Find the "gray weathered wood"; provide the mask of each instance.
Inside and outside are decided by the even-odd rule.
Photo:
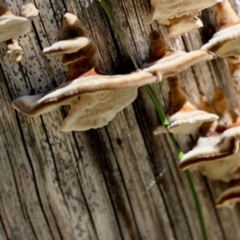
[[[88,8],[84,7],[88,0],[34,0],[41,14],[32,21],[32,29],[18,41],[26,53],[20,63],[14,65],[3,58],[5,45],[1,42],[0,97],[1,110],[0,116],[0,240],[6,240],[91,239],[105,240],[110,239],[124,239],[201,240],[201,235],[193,200],[185,174],[179,171],[177,157],[169,139],[165,136],[153,136],[152,131],[159,123],[154,107],[144,88],[139,89],[139,94],[136,101],[117,115],[109,125],[101,129],[82,132],[62,133],[57,130],[67,112],[67,106],[36,118],[29,118],[15,111],[10,105],[10,101],[25,94],[44,92],[55,87],[64,80],[67,71],[60,64],[59,58],[51,57],[47,58],[42,55],[41,50],[56,41],[58,32],[61,27],[61,15],[66,11],[76,14],[82,20],[99,49],[101,57],[101,67],[109,73],[124,73],[135,70],[130,58],[124,49],[98,2],[90,3]],[[195,31],[175,39],[169,39],[166,35],[166,29],[155,22],[149,26],[143,26],[142,19],[150,10],[150,3],[146,0],[108,0],[109,7],[122,31],[125,40],[139,65],[146,61],[149,53],[148,36],[152,29],[161,31],[171,47],[190,51],[198,48],[211,37],[215,30],[214,9],[203,10],[202,17],[205,27],[199,31]],[[210,240],[240,240],[240,228],[239,205],[233,210],[223,209],[217,210],[214,206],[214,200],[224,188],[224,184],[217,182],[210,182],[198,173],[193,173],[193,178],[201,203],[208,234]],[[219,86],[229,98],[233,106],[239,107],[239,98],[229,80],[228,70],[223,60],[217,59],[210,62],[202,63],[180,74],[181,84],[194,103],[198,106],[200,92],[205,93],[211,100],[214,87]],[[168,84],[164,82],[153,86],[162,104],[167,108],[168,100]],[[196,136],[176,136],[181,147],[185,152],[191,147]],[[4,0],[12,12],[18,15],[23,1],[19,0]],[[238,0],[231,0],[235,8],[240,13],[240,4]]]

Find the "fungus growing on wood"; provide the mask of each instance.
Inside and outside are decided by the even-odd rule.
[[[144,18],[144,24],[149,24],[155,20],[162,24],[167,25],[169,36],[174,37],[200,27],[202,27],[202,21],[196,17],[200,11],[204,9],[212,6],[217,3],[223,0],[203,0],[199,1],[191,0],[151,0],[152,10],[150,14]]]
[[[211,135],[216,131],[218,124],[218,120],[212,120],[214,121],[209,121],[205,122],[201,125],[200,132],[201,136],[207,136]],[[201,95],[200,97],[200,101],[202,110],[203,110],[209,113],[213,114],[217,113],[216,112],[211,104],[209,104],[205,95]]]
[[[239,119],[239,114],[237,111],[237,110],[231,108],[228,100],[221,90],[218,88],[217,87],[214,91],[213,105],[216,113],[219,117],[218,124],[216,131],[218,132],[222,132],[227,129],[232,127],[233,125],[233,124],[237,123]]]
[[[28,18],[31,18],[37,16],[39,13],[39,11],[33,3],[26,3],[22,6],[21,11],[21,16]]]
[[[168,35],[171,37],[176,37],[183,34],[199,28],[204,26],[202,22],[198,17],[190,15],[185,15],[181,17],[175,17],[171,19],[169,19],[169,24],[167,27]]]
[[[227,60],[229,67],[231,76],[235,86],[239,91],[239,84],[240,74],[239,70],[240,58],[240,19],[232,8],[228,0],[224,0],[223,2],[215,5],[216,12],[217,26],[218,31],[214,35],[212,39],[210,39],[208,43],[204,45],[201,49],[210,51],[214,53],[218,56],[223,58]]]
[[[22,58],[22,54],[24,53],[22,49],[18,44],[16,38],[26,33],[30,27],[30,23],[28,19],[26,18],[13,15],[4,5],[0,3],[0,42],[6,42],[7,50],[5,57],[9,59],[10,61],[17,62],[21,60]]]
[[[196,108],[188,99],[186,95],[180,86],[177,77],[169,77],[168,80],[170,90],[169,95],[169,109],[167,115],[169,122],[168,131],[173,133],[182,134],[189,134],[193,132],[205,122],[213,121],[218,119],[218,116],[214,114],[208,113],[204,111],[196,109]],[[164,133],[166,132],[165,127],[161,126],[154,130],[154,134]]]
[[[78,37],[74,39],[72,39],[59,41],[44,49],[43,52],[44,55],[48,56],[60,54],[68,53],[73,53],[78,51],[83,48],[87,46],[90,42],[89,38],[85,37]]]
[[[30,96],[24,96],[17,99],[12,102],[12,106],[17,110],[29,116],[33,117],[54,110],[63,105],[71,105],[71,109],[65,119],[61,128],[62,131],[83,131],[92,128],[98,128],[104,126],[115,117],[116,113],[120,111],[135,100],[137,96],[137,88],[145,84],[156,82],[156,77],[151,74],[140,70],[130,74],[122,75],[107,75],[100,70],[98,66],[98,52],[94,44],[85,34],[81,27],[80,21],[74,14],[66,13],[63,19],[63,27],[61,40],[43,51],[45,55],[63,54],[62,60],[68,69],[68,74],[66,80],[59,86],[49,93]]]
[[[227,181],[240,178],[240,173],[239,169],[240,165],[240,153],[239,149],[240,141],[240,127],[238,126],[226,130],[222,133],[210,136],[204,137],[200,137],[197,142],[194,148],[185,154],[181,160],[179,166],[181,170],[191,169],[198,170],[205,175],[210,179],[217,180]]]
[[[26,33],[30,27],[30,23],[28,19],[24,17],[21,17],[13,15],[4,5],[0,4],[0,42],[3,42],[13,38],[16,38]]]
[[[223,207],[233,208],[234,207],[236,203],[240,201],[240,186],[238,182],[238,185],[234,186],[231,187],[226,190],[220,195],[216,201],[216,205],[218,208]]]
[[[211,179],[218,180],[229,181],[232,179],[236,179],[240,178],[240,174],[239,170],[240,164],[240,153],[239,149],[240,139],[240,129],[239,114],[235,110],[231,110],[227,99],[223,93],[216,87],[214,94],[213,104],[211,105],[206,102],[202,102],[202,107],[211,112],[216,112],[219,116],[218,122],[209,128],[206,128],[203,136],[199,138],[194,148],[185,154],[183,158],[180,162],[180,168],[184,170],[188,168],[198,170]]]
[[[22,56],[24,53],[23,49],[20,47],[16,39],[11,39],[6,41],[7,49],[7,53],[6,51],[5,57],[9,59],[9,61],[16,62],[17,62],[21,61],[22,57]]]
[[[169,51],[165,41],[159,32],[153,31],[150,35],[150,58],[148,62],[142,66],[143,72],[149,72],[157,76],[159,82],[164,78],[170,77],[175,75],[200,62],[211,60],[216,57],[214,55],[205,51],[198,50],[187,53],[183,51]]]

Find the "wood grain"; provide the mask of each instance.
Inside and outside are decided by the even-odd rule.
[[[23,95],[44,92],[54,88],[64,80],[66,73],[58,58],[52,57],[47,58],[43,56],[42,49],[55,42],[61,27],[61,16],[67,11],[78,15],[89,32],[100,51],[101,68],[110,73],[125,73],[135,70],[131,60],[106,16],[98,1],[80,0],[34,0],[35,5],[40,9],[40,15],[32,20],[32,30],[18,40],[26,53],[20,63],[14,64],[3,58],[5,47],[2,42],[0,46],[1,62],[0,78],[0,240],[9,240],[70,240],[74,239],[87,240],[125,239],[158,240],[200,240],[201,236],[193,199],[185,174],[179,171],[177,157],[168,136],[153,136],[152,131],[160,124],[153,105],[144,88],[140,88],[137,100],[121,112],[104,128],[83,132],[61,133],[58,129],[69,108],[65,107],[35,118],[29,118],[15,111],[10,104],[11,100]],[[155,22],[149,26],[143,26],[142,19],[150,10],[150,3],[146,0],[108,0],[108,5],[122,31],[125,40],[138,64],[142,65],[148,58],[149,53],[148,36],[152,29],[161,31],[170,46],[175,49],[185,49],[189,51],[200,48],[213,34],[215,30],[214,10],[210,8],[202,12],[201,17],[204,23],[204,28],[174,39],[167,38],[165,28]],[[192,173],[193,178],[201,203],[209,240],[240,240],[240,210],[239,205],[232,210],[224,209],[217,210],[214,206],[215,199],[226,186],[222,183],[209,181],[197,173]],[[199,106],[199,97],[201,92],[207,95],[208,99],[212,99],[214,87],[218,86],[228,96],[233,106],[239,108],[239,97],[230,82],[227,67],[223,60],[218,59],[208,62],[199,64],[180,74],[181,85],[195,104]],[[168,102],[168,86],[166,82],[152,85],[166,110]],[[176,136],[183,151],[187,151],[196,139],[196,134],[186,136]],[[18,15],[24,1],[18,0],[4,0],[12,12]],[[240,4],[238,0],[231,0],[234,7],[240,15]]]

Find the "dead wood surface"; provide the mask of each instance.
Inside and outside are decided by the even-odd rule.
[[[100,51],[102,68],[110,73],[124,73],[135,70],[130,58],[124,49],[97,0],[87,6],[87,0],[34,0],[41,14],[33,20],[31,30],[19,41],[25,52],[23,59],[19,64],[14,64],[3,58],[5,47],[1,42],[0,100],[0,240],[72,240],[76,239],[85,240],[145,239],[150,240],[202,240],[193,200],[185,174],[179,171],[177,157],[168,136],[153,136],[152,132],[159,124],[155,109],[144,88],[140,88],[137,100],[121,112],[104,128],[82,132],[62,133],[57,130],[67,113],[68,107],[34,118],[29,118],[15,111],[10,104],[11,100],[23,95],[44,92],[55,87],[63,81],[67,72],[61,65],[59,58],[51,57],[47,58],[42,55],[41,50],[55,42],[61,25],[61,17],[65,10],[78,15],[85,25]],[[165,28],[155,22],[149,26],[143,26],[142,18],[150,12],[150,0],[108,0],[109,7],[122,31],[124,40],[131,50],[139,65],[146,61],[149,53],[148,36],[152,29],[161,31],[172,48],[190,51],[197,49],[211,37],[215,30],[214,10],[210,8],[202,12],[201,16],[205,27],[175,39],[168,39]],[[209,181],[197,173],[192,173],[193,178],[201,203],[209,240],[240,240],[240,209],[238,205],[234,210],[223,209],[217,210],[214,206],[214,200],[226,186],[222,183]],[[217,85],[229,98],[233,106],[239,108],[239,98],[229,80],[228,70],[223,60],[218,59],[208,62],[199,64],[180,74],[181,85],[195,104],[199,106],[199,96],[201,92],[206,94],[210,101],[213,96],[213,90]],[[166,81],[153,86],[162,104],[167,108],[168,100],[168,86]],[[195,135],[177,136],[181,148],[186,151],[190,148],[196,139]],[[13,13],[19,14],[23,0],[4,0]],[[233,0],[233,5],[240,15],[240,0]]]

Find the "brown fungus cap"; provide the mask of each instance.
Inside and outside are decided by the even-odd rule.
[[[151,0],[152,10],[150,14],[144,18],[144,24],[149,24],[155,20],[156,20],[160,23],[165,25],[169,25],[171,30],[169,32],[170,36],[177,36],[178,34],[182,34],[190,31],[197,28],[201,27],[202,25],[201,21],[193,21],[196,16],[200,11],[204,9],[212,6],[217,3],[223,0],[203,0],[199,1],[191,0]],[[174,29],[174,25],[178,25],[179,26]]]
[[[170,89],[169,96],[169,109],[167,115],[169,122],[168,131],[178,134],[189,134],[193,132],[205,122],[213,121],[218,119],[218,115],[199,110],[193,105],[193,104],[189,102],[186,95],[180,86],[177,77],[172,77],[168,79]],[[157,134],[166,132],[164,128],[160,126],[156,130],[155,128],[154,134]]]
[[[179,165],[181,170],[191,169],[198,170],[205,175],[210,179],[217,180],[227,181],[240,178],[239,168],[240,166],[240,153],[239,149],[240,141],[240,127],[238,126],[226,130],[223,133],[205,137],[200,137],[197,142],[194,148],[185,154],[181,160]]]
[[[144,64],[142,68],[144,72],[149,72],[157,76],[159,81],[163,79],[168,77],[173,76],[200,62],[211,60],[216,57],[212,54],[205,51],[198,50],[196,51],[192,51],[188,53],[183,51],[178,51],[174,52],[172,51],[168,51],[168,47],[167,47],[165,42],[160,33],[153,31],[150,36],[150,46],[151,54],[148,63]]]

